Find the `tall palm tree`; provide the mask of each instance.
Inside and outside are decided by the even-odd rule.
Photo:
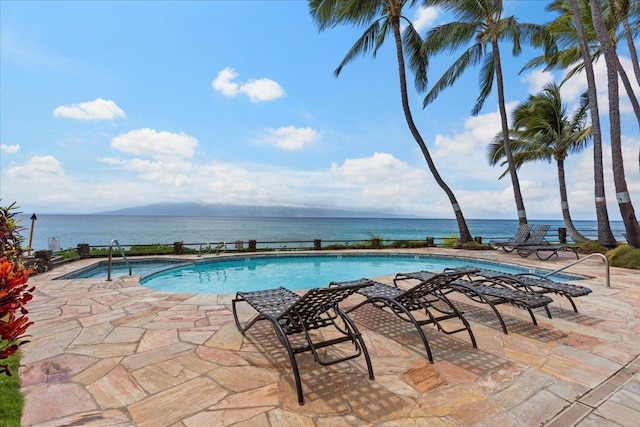
[[[418,0],[310,0],[310,12],[321,31],[342,24],[349,24],[367,27],[361,37],[357,40],[333,74],[338,77],[343,67],[362,54],[371,53],[374,57],[388,34],[392,34],[395,41],[400,87],[401,100],[405,118],[412,135],[419,146],[431,172],[438,184],[447,195],[454,211],[460,234],[460,243],[469,242],[472,238],[461,209],[453,192],[439,174],[428,149],[414,122],[409,103],[407,91],[405,53],[409,59],[409,65],[415,76],[415,85],[418,91],[424,91],[427,83],[426,71],[427,67],[427,58],[421,55],[422,39],[410,21],[403,14],[403,7],[413,7]],[[401,20],[406,24],[403,32],[400,28]]]
[[[610,226],[607,207],[604,180],[603,154],[602,147],[602,131],[601,131],[595,75],[583,23],[582,16],[577,0],[569,0],[569,5],[575,20],[576,28],[580,50],[584,63],[587,80],[588,93],[594,145],[593,149],[594,153],[594,189],[596,212],[596,216],[598,227],[598,243],[605,246],[614,247],[617,243]]]
[[[626,236],[630,245],[635,248],[640,248],[640,225],[637,220],[626,182],[623,162],[621,142],[621,130],[618,87],[617,57],[606,27],[600,0],[590,0],[590,6],[594,25],[606,63],[607,73],[609,104],[610,132],[613,174],[617,200],[623,222],[625,226]]]
[[[588,240],[577,231],[572,221],[569,208],[566,185],[564,162],[569,152],[578,152],[586,147],[591,133],[591,128],[585,126],[588,107],[588,98],[586,94],[582,95],[580,106],[570,118],[560,96],[560,88],[555,82],[546,85],[540,93],[532,95],[515,109],[512,115],[513,128],[510,132],[516,167],[520,167],[525,163],[543,160],[550,162],[554,158],[556,162],[562,213],[569,236],[576,242]],[[495,165],[504,158],[504,146],[500,132],[488,147],[487,154],[491,165]],[[505,164],[504,160],[501,165]]]
[[[545,46],[545,50],[552,50],[553,42],[544,26],[534,24],[520,23],[512,16],[504,17],[502,0],[423,0],[424,5],[439,7],[452,12],[458,21],[436,26],[427,33],[424,49],[428,56],[443,52],[452,52],[465,46],[469,46],[453,64],[433,86],[424,99],[424,106],[434,101],[441,91],[454,84],[459,76],[470,66],[482,64],[480,74],[480,94],[472,110],[472,115],[477,115],[491,91],[495,79],[498,95],[498,101],[505,155],[507,160],[520,224],[527,224],[526,212],[511,148],[505,101],[501,56],[499,47],[501,42],[512,42],[512,55],[520,55],[522,42]]]
[[[592,126],[594,166],[594,193],[597,223],[598,243],[604,246],[614,247],[617,243],[610,226],[605,193],[602,139],[597,91],[590,44],[594,44],[594,37],[587,34],[585,22],[592,28],[591,15],[587,0],[556,0],[547,6],[546,10],[556,12],[560,14],[547,26],[556,39],[559,47],[555,57],[544,56],[531,60],[525,68],[532,66],[544,64],[549,68],[559,64],[564,68],[568,67],[581,58],[586,77],[589,101],[590,115]],[[564,80],[568,80],[574,73],[570,72]]]
[[[640,85],[640,65],[634,41],[634,36],[638,36],[640,33],[640,3],[636,1],[632,2],[628,0],[618,0],[616,10],[618,15],[618,19],[622,24],[623,28],[622,30],[627,43],[632,62],[633,69],[637,83]]]
[[[546,10],[559,12],[560,16],[549,24],[549,30],[564,48],[559,50],[552,56],[540,56],[530,60],[524,69],[543,64],[549,69],[554,68],[570,69],[566,76],[567,80],[583,69],[586,63],[580,61],[582,58],[580,45],[577,39],[578,35],[575,21],[579,18],[582,23],[580,28],[583,32],[590,47],[590,55],[595,62],[602,54],[591,16],[589,0],[580,0],[578,8],[580,14],[574,12],[573,8],[567,0],[556,0],[547,6]],[[638,6],[631,7],[626,0],[610,0],[606,3],[607,7],[603,10],[605,23],[610,36],[612,49],[616,52],[616,62],[617,70],[635,114],[637,122],[640,128],[640,102],[634,91],[631,81],[617,53],[617,45],[622,39],[626,39],[630,49],[634,71],[640,67],[637,63],[637,57],[633,40],[629,41],[633,31],[628,18],[638,11]],[[622,23],[623,28],[621,32],[617,31]],[[640,79],[637,73],[636,78]]]

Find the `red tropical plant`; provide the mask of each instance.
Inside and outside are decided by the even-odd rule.
[[[25,306],[32,298],[33,287],[29,288],[27,284],[28,277],[32,270],[24,267],[20,259],[22,254],[20,231],[23,229],[16,218],[18,206],[14,203],[6,207],[0,206],[0,374],[12,375],[7,363],[3,363],[18,350],[21,345],[27,342],[25,333],[27,329],[33,322],[29,322]]]
[[[1,257],[0,262],[0,373],[11,375],[7,365],[1,363],[15,353],[19,347],[27,342],[25,333],[27,329],[33,322],[28,321],[26,303],[31,300],[34,287],[27,287],[27,279],[32,270],[21,268],[15,263],[9,261],[6,257]]]

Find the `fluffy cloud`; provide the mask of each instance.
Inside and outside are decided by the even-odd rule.
[[[195,148],[198,146],[198,141],[193,137],[182,133],[178,134],[164,131],[158,132],[152,129],[146,128],[132,131],[114,138],[111,143],[112,147],[122,152],[142,156],[147,156],[155,159],[162,158],[189,158],[193,156]]]
[[[285,96],[285,91],[278,83],[268,78],[252,79],[240,84],[233,82],[239,75],[231,68],[227,67],[218,73],[217,77],[212,82],[212,87],[217,91],[228,97],[234,97],[241,93],[247,95],[251,102],[257,103],[263,101],[270,101]]]
[[[429,7],[425,8],[421,6],[416,12],[413,22],[414,28],[419,32],[429,27],[439,16],[439,12],[437,8]]]
[[[31,183],[36,182],[41,182],[50,183],[59,178],[64,176],[62,165],[54,156],[49,155],[45,156],[34,156],[28,159],[27,163],[23,165],[15,166],[7,169],[7,176],[18,181],[23,181]]]
[[[20,150],[20,146],[16,144],[17,145],[10,145],[0,144],[0,151],[8,153],[15,153],[19,151]]]
[[[529,73],[528,73],[521,78],[521,82],[528,83],[529,86],[528,90],[529,94],[536,94],[542,90],[547,83],[554,81],[554,77],[552,73],[548,71],[539,70],[535,70]]]
[[[100,120],[113,120],[117,118],[122,118],[126,117],[125,112],[116,105],[113,101],[109,100],[108,101],[98,97],[96,100],[82,103],[60,106],[54,109],[53,114],[56,117],[61,117],[79,120],[93,121]]]
[[[309,127],[301,128],[297,128],[293,126],[287,126],[276,129],[270,128],[266,129],[267,134],[255,142],[259,144],[265,144],[275,146],[284,150],[291,151],[297,151],[301,150],[306,146],[315,142],[320,139],[320,134],[314,129]]]

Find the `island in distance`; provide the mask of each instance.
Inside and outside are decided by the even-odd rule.
[[[274,217],[341,218],[408,218],[410,217],[380,212],[336,209],[332,208],[313,207],[267,206],[220,204],[205,204],[190,202],[168,203],[158,203],[109,211],[94,213],[100,215],[127,215],[158,216],[183,216],[206,217]]]

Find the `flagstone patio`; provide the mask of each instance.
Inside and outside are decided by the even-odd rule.
[[[100,279],[53,280],[53,278],[97,261],[85,260],[57,267],[53,271],[32,277],[29,282],[37,287],[34,298],[29,304],[31,342],[23,346],[20,373],[25,401],[22,425],[35,427],[56,426],[342,426],[346,425],[405,426],[637,426],[640,419],[640,271],[611,268],[611,288],[605,287],[605,267],[600,259],[590,259],[567,270],[590,277],[579,282],[593,289],[593,294],[575,299],[580,313],[575,314],[567,300],[556,296],[551,306],[552,320],[537,310],[538,326],[532,324],[527,312],[503,305],[499,307],[510,331],[504,335],[494,314],[485,306],[480,306],[461,296],[455,300],[471,324],[479,346],[474,350],[466,333],[448,335],[426,328],[435,363],[427,363],[424,348],[412,325],[369,305],[351,313],[363,335],[372,359],[376,380],[369,380],[363,358],[326,368],[314,363],[310,354],[298,355],[306,404],[299,406],[287,353],[266,321],[242,335],[236,330],[231,311],[231,295],[171,294],[140,287],[137,276],[114,279],[110,282]],[[471,256],[554,269],[576,260],[568,255],[544,262],[497,251],[464,252],[430,248],[410,252]],[[351,297],[346,304],[356,303],[359,297]],[[376,279],[390,283],[392,276]]]

